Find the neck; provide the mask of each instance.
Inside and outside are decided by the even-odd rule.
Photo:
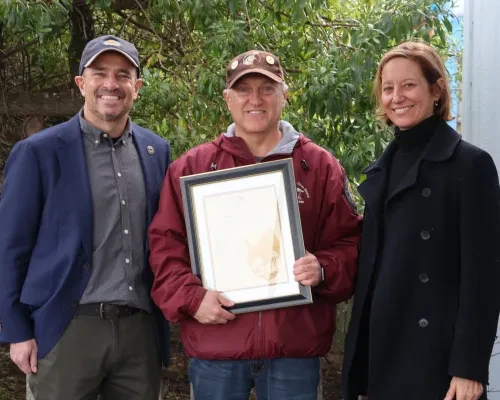
[[[266,156],[269,152],[273,150],[282,138],[282,134],[280,130],[276,126],[276,129],[270,133],[253,133],[249,134],[247,133],[243,134],[235,130],[235,136],[241,137],[247,145],[249,149],[253,156],[258,157],[262,157]]]
[[[91,111],[84,107],[84,111],[83,118],[90,123],[103,132],[107,134],[112,138],[116,138],[120,137],[125,129],[128,119],[128,114],[126,114],[122,117],[116,120],[112,120],[108,121],[97,117]]]

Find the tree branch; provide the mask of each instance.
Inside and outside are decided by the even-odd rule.
[[[178,47],[174,41],[169,38],[159,34],[152,28],[128,16],[122,11],[118,10],[113,11],[119,16],[125,20],[125,23],[130,23],[136,27],[151,33],[158,37],[158,38],[167,42],[168,43],[183,56],[185,56],[184,51]]]
[[[73,0],[71,12],[69,14],[70,19],[71,39],[68,49],[68,65],[72,76],[75,76],[79,74],[79,66],[81,55],[88,41],[92,40],[95,34],[94,29],[94,23],[93,14],[91,9],[85,0]]]
[[[16,53],[22,51],[27,48],[39,42],[38,41],[37,39],[34,39],[29,42],[4,51],[0,51],[0,53],[4,53],[0,55],[0,60],[4,60]]]

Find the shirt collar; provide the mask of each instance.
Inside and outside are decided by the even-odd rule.
[[[103,132],[88,121],[83,118],[84,112],[83,107],[79,113],[79,120],[81,129],[85,137],[87,137],[96,147],[100,144],[102,140],[110,137],[104,132]],[[131,124],[131,120],[129,116],[124,130],[122,134],[117,142],[121,142],[124,146],[128,143],[132,135]]]

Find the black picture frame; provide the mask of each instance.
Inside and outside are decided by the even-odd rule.
[[[292,160],[288,158],[284,159],[181,177],[180,182],[192,270],[201,280],[205,288],[220,291],[236,304],[228,309],[235,314],[239,313],[286,307],[312,303],[311,288],[295,281],[293,274],[293,262],[303,256],[305,252]],[[233,224],[240,219],[250,221],[261,219],[265,226],[267,220],[262,220],[264,212],[276,216],[273,238],[274,247],[270,250],[269,233],[262,240],[258,237],[256,246],[250,245],[250,239],[255,241],[250,228],[247,233],[244,226],[235,230]],[[273,254],[271,258],[261,257],[246,269],[247,264],[243,253],[250,259],[251,251],[235,253],[236,258],[232,257],[239,269],[233,271],[231,263],[222,262],[224,257],[219,256],[218,261],[213,258],[217,248],[222,249],[227,238],[250,248],[255,248],[258,254]],[[231,290],[219,290],[214,276],[225,277],[233,276],[233,280],[227,278],[225,286],[230,288],[231,282],[239,282],[240,286],[248,283],[258,285],[254,287],[235,287]],[[225,239],[212,240],[210,224],[213,228],[217,224],[218,238]],[[225,265],[225,273],[216,269],[219,267],[211,264]],[[237,208],[240,203],[231,201],[236,198],[242,199],[242,209]],[[253,279],[241,280],[241,274],[245,274]],[[257,230],[262,226],[257,223],[252,227]],[[257,203],[265,205],[257,210]],[[259,282],[270,282],[267,286]],[[233,250],[241,247],[232,246]]]

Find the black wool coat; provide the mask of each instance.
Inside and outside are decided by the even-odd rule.
[[[462,140],[459,134],[441,120],[422,154],[394,191],[386,196],[385,190],[389,174],[390,161],[396,147],[393,141],[380,158],[365,170],[367,178],[358,188],[365,201],[365,216],[351,322],[346,340],[342,383],[344,400],[357,400],[358,394],[368,394],[370,400],[443,400],[448,389],[451,377],[456,376],[487,383],[489,362],[498,323],[500,298],[500,191],[497,172],[493,161],[488,153]],[[370,286],[375,263],[380,263],[380,272],[372,291]],[[365,305],[371,291],[371,308]],[[380,237],[383,224],[383,245]]]

